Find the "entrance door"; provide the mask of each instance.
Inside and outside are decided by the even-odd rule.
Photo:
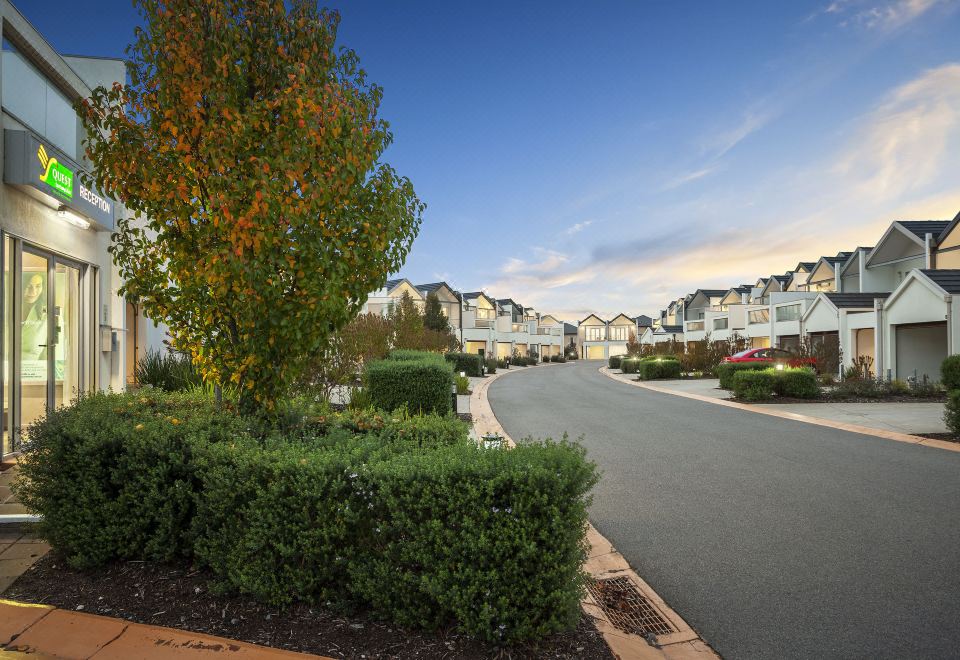
[[[82,367],[83,266],[50,254],[23,246],[18,267],[14,272],[13,290],[21,292],[13,307],[13,324],[6,326],[19,350],[14,372],[15,392],[19,392],[16,428],[20,429],[18,440],[22,441],[27,429],[49,409],[70,403],[83,388]]]

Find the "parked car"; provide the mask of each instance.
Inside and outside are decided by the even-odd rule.
[[[801,357],[785,349],[773,348],[755,348],[745,350],[724,358],[723,362],[734,363],[761,363],[784,364],[790,367],[811,367],[816,370],[817,366],[816,359],[812,357]]]

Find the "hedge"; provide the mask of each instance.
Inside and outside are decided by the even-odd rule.
[[[737,372],[744,371],[764,371],[770,369],[770,363],[753,363],[746,362],[742,363],[722,363],[715,368],[715,375],[720,379],[719,387],[723,389],[733,389],[733,377]]]
[[[756,370],[737,370],[732,377],[733,385],[733,391],[736,398],[751,401],[761,401],[771,399],[775,392],[775,383],[774,370],[768,368],[762,371]]]
[[[960,389],[960,355],[952,355],[943,360],[941,367],[941,384],[948,390],[955,390]]]
[[[635,358],[622,358],[620,364],[620,368],[623,374],[633,374],[638,372],[638,367],[641,359]]]
[[[954,438],[960,438],[960,389],[951,389],[948,393],[943,416],[943,420],[947,429],[951,433]]]
[[[451,352],[444,355],[447,362],[452,363],[454,372],[458,373],[463,372],[468,376],[479,377],[483,375],[483,370],[484,358],[478,354],[463,353],[457,352]]]
[[[775,392],[779,396],[808,399],[817,398],[820,394],[820,389],[816,375],[811,369],[803,368],[789,368],[782,370],[774,370]]]
[[[609,356],[608,361],[608,367],[611,369],[620,369],[622,356],[617,355],[615,356]]]
[[[453,384],[453,371],[450,365],[439,356],[414,358],[406,356],[397,359],[392,352],[389,359],[372,361],[365,366],[364,379],[371,403],[374,407],[387,411],[392,411],[405,406],[412,413],[430,413],[445,414],[450,410]]]
[[[443,362],[444,358],[442,354],[433,352],[410,349],[394,349],[388,354],[388,359],[396,361],[409,361],[430,360],[438,362]]]
[[[755,401],[771,399],[774,395],[786,397],[812,399],[820,396],[820,389],[816,379],[816,375],[812,370],[804,368],[777,370],[771,367],[761,371],[757,370],[740,370],[733,373],[733,391],[736,398]]]
[[[639,374],[640,380],[646,380],[679,378],[681,374],[681,367],[680,362],[674,359],[655,359],[644,359],[639,361],[637,373]]]
[[[152,392],[142,396],[99,393],[83,397],[72,407],[57,409],[31,428],[15,489],[22,502],[42,517],[40,532],[72,567],[89,568],[120,560],[177,561],[210,569],[221,588],[279,606],[296,602],[365,608],[402,626],[432,628],[453,626],[482,639],[508,643],[538,638],[575,626],[579,620],[589,493],[598,476],[579,446],[565,442],[531,442],[509,451],[478,448],[467,436],[466,425],[453,418],[326,413],[282,432],[218,407],[207,400]]]

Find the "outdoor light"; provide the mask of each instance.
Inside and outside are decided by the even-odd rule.
[[[779,371],[780,371],[784,370],[785,366],[783,365],[785,364],[779,363],[775,365],[775,369]]]
[[[62,204],[57,211],[58,216],[71,224],[82,229],[87,229],[91,226],[89,221],[73,212]]]
[[[461,376],[459,377],[466,377],[466,375],[465,371],[461,371],[459,375]]]

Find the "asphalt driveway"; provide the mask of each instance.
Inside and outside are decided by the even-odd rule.
[[[493,383],[488,394],[494,413],[513,438],[579,436],[604,474],[596,490],[590,519],[642,575],[724,658],[960,658],[960,453],[896,442],[737,410],[618,383],[598,373],[599,361],[582,361],[510,375]]]

